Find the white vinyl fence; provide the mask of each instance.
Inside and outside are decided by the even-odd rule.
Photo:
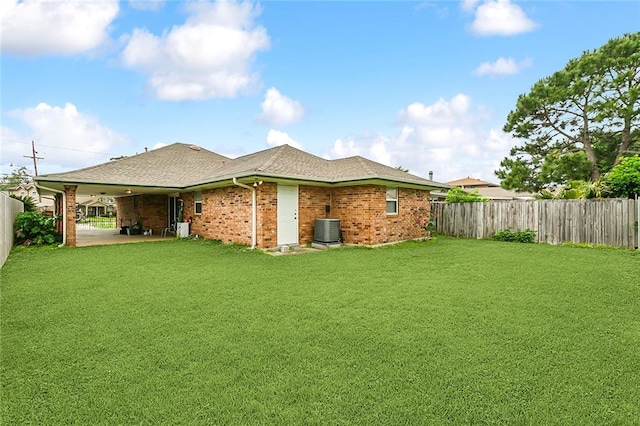
[[[0,220],[2,228],[0,238],[0,268],[4,265],[13,245],[14,239],[14,231],[13,227],[17,214],[23,212],[24,208],[24,204],[20,201],[10,197],[4,193],[0,193]]]
[[[638,248],[638,223],[640,219],[640,204],[638,200],[628,199],[602,199],[600,200],[546,200],[524,201],[498,201],[471,203],[452,203],[436,202],[432,204],[432,211],[437,214],[436,233],[458,237],[475,238],[490,238],[498,231],[508,229],[516,231],[528,229],[536,231],[536,242],[556,244],[568,242],[631,248]]]

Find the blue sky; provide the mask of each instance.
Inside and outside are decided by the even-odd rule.
[[[95,1],[2,1],[0,8],[2,173],[23,165],[32,170],[31,139],[36,142],[39,174],[72,170],[176,142],[195,144],[232,158],[286,143],[327,159],[358,155],[392,166],[402,166],[425,178],[431,169],[436,180],[444,182],[468,176],[498,182],[493,172],[517,142],[501,129],[518,96],[586,50],[596,49],[609,39],[640,30],[640,2],[533,1],[481,0],[422,2],[400,1],[265,1],[261,2]]]

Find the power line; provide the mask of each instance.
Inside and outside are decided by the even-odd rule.
[[[40,144],[40,147],[44,147],[57,149],[64,150],[80,152],[99,154],[108,155],[114,155],[111,153],[102,152],[86,150],[70,148],[57,146],[48,145]],[[13,144],[14,143],[23,144],[28,145],[28,143],[14,140]]]

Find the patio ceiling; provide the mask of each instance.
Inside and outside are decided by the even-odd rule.
[[[58,191],[64,191],[64,185],[77,185],[77,195],[87,196],[92,195],[98,195],[115,197],[119,197],[140,194],[169,194],[179,192],[182,188],[168,187],[151,187],[124,185],[120,185],[96,183],[53,182],[42,182],[38,187],[42,195],[53,195]]]

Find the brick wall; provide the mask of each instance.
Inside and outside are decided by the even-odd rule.
[[[386,215],[386,187],[378,185],[362,185],[357,186],[334,188],[332,192],[331,217],[340,219],[343,241],[348,244],[355,244],[374,245],[423,237],[428,234],[416,224],[417,216],[426,217],[425,213],[429,211],[429,191],[399,188],[398,201],[398,215]]]
[[[66,210],[66,245],[68,246],[75,247],[77,242],[76,233],[76,199],[77,185],[65,185],[64,187],[66,199],[66,206],[64,207]]]
[[[62,216],[65,207],[64,205],[63,198],[64,198],[62,194],[56,193],[54,200],[54,214]],[[65,230],[63,225],[62,220],[56,220],[55,223],[56,230],[61,233]],[[75,213],[74,216],[75,218]]]
[[[416,224],[418,218],[428,219],[430,210],[429,191],[419,190],[415,189],[399,188],[398,201],[398,215],[394,216],[387,216],[386,234],[384,242],[400,241],[428,236],[428,232]]]
[[[116,199],[117,216],[117,226],[130,226],[137,222],[141,222],[144,230],[151,229],[154,234],[160,234],[164,228],[168,226],[168,197],[165,195],[147,195],[135,195],[124,197],[120,197]]]
[[[168,226],[168,197],[165,195],[144,195],[142,198],[142,210],[141,219],[144,230],[152,229],[154,234],[160,234],[162,230]]]
[[[192,217],[190,232],[205,238],[216,239],[229,243],[231,242],[250,245],[252,234],[252,191],[237,186],[221,188],[202,191],[202,214],[195,215],[194,193],[184,193],[180,196],[184,200],[185,210],[184,218]]]
[[[398,215],[386,215],[386,187],[379,185],[362,185],[346,187],[330,188],[300,185],[298,206],[299,244],[307,244],[313,242],[314,222],[317,218],[340,218],[343,241],[348,244],[374,245],[422,237],[429,235],[416,224],[417,217],[428,218],[429,206],[428,191],[400,188],[398,196]],[[202,214],[195,215],[194,192],[179,194],[184,204],[183,219],[192,218],[190,233],[205,238],[250,245],[252,229],[252,191],[236,186],[202,191]],[[118,222],[120,226],[142,221],[144,228],[159,234],[168,224],[168,198],[164,195],[137,195],[117,198]],[[256,188],[257,202],[257,230],[256,243],[259,248],[277,247],[277,183],[265,182]],[[330,206],[330,213],[326,212],[326,205]]]
[[[200,220],[200,216],[195,214],[195,192],[188,192],[186,193],[180,193],[177,202],[178,204],[182,200],[183,204],[183,208],[182,221],[187,221],[190,216],[192,219],[192,224],[191,229],[195,227],[199,230],[202,225],[202,221]],[[180,211],[178,205],[176,207],[176,212]],[[194,234],[203,235],[195,231],[193,231]],[[180,216],[175,219],[180,221]],[[198,223],[195,226],[194,223]],[[204,199],[203,204],[204,206]]]
[[[257,246],[263,248],[277,247],[277,184],[269,182],[265,182],[257,187]]]
[[[331,206],[331,188],[300,185],[299,189],[298,214],[299,234],[299,243],[302,245],[313,242],[315,219],[326,218],[333,218],[333,211],[326,213],[326,206]]]
[[[380,200],[385,201],[385,188],[380,186],[368,185],[334,188],[331,193],[331,217],[340,219],[343,242],[349,244],[363,244],[367,245],[376,244],[372,242],[372,233],[380,232],[381,221],[381,217],[385,212],[378,207]]]
[[[126,226],[130,226],[139,220],[142,214],[141,210],[142,208],[142,195],[135,195],[131,196],[116,198],[117,218],[117,227]]]

